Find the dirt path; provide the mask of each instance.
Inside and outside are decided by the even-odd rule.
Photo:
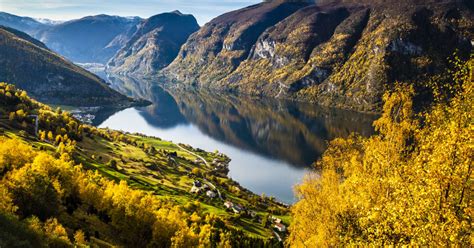
[[[201,156],[183,147],[178,144],[176,144],[180,149],[194,156],[195,156],[204,162],[206,166],[211,167],[207,161]],[[222,197],[220,192],[215,185],[208,181],[207,179],[203,178],[205,182],[211,186],[211,187],[217,191],[218,195],[221,200],[225,200]]]

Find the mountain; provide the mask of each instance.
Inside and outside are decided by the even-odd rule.
[[[400,1],[372,0],[358,1],[346,0],[334,1],[320,1],[316,4],[298,1],[269,1],[228,13],[214,19],[189,38],[182,48],[178,56],[161,74],[172,81],[216,89],[255,95],[263,95],[315,102],[325,105],[364,111],[380,111],[382,94],[397,81],[406,82],[423,81],[446,70],[449,63],[447,58],[455,52],[462,58],[469,57],[474,39],[472,6],[468,6],[469,1],[443,0],[404,0]]]
[[[125,17],[101,15],[89,16],[80,19],[68,21],[63,23],[52,26],[39,32],[35,37],[43,42],[54,51],[64,56],[72,61],[82,63],[105,63],[127,42],[131,35],[135,32],[137,24],[142,20],[138,17]]]
[[[185,15],[177,11],[169,13],[165,13],[153,16],[143,21],[138,27],[136,31],[122,49],[112,58],[108,64],[109,70],[115,73],[126,74],[150,74],[165,67],[175,59],[182,45],[190,35],[200,28],[195,18],[191,15]]]
[[[0,12],[0,26],[10,27],[21,31],[33,36],[34,35],[40,31],[51,26],[53,24],[39,21],[35,19],[28,17],[23,17],[14,15],[4,12]]]
[[[20,88],[27,91],[32,96],[38,100],[54,104],[81,106],[114,105],[114,106],[127,105],[131,104],[132,100],[111,89],[108,86],[104,81],[95,75],[77,66],[51,51],[47,49],[45,45],[24,33],[10,28],[0,27],[0,74],[1,80],[15,85]]]
[[[271,1],[259,4],[224,14],[212,20],[191,36],[183,46],[178,56],[166,70],[167,73],[174,75],[180,80],[206,85],[211,84],[219,79],[223,78],[237,68],[240,63],[248,57],[250,50],[257,40],[260,34],[270,27],[289,16],[297,10],[308,5],[308,3],[285,3]]]

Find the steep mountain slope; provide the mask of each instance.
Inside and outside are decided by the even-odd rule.
[[[223,90],[229,90],[250,94],[289,98],[320,103],[326,105],[365,111],[376,111],[380,110],[382,93],[396,81],[408,82],[421,81],[445,70],[448,66],[447,58],[457,51],[461,57],[467,57],[472,49],[472,42],[474,38],[474,29],[472,8],[466,6],[466,1],[407,0],[399,1],[373,0],[359,1],[344,0],[340,1],[318,1],[317,5],[300,4],[300,8],[291,15],[267,26],[263,33],[254,32],[258,37],[254,39],[247,39],[246,47],[238,52],[226,50],[238,31],[247,29],[248,21],[232,22],[230,30],[226,20],[233,16],[239,16],[240,21],[252,11],[252,22],[262,22],[267,10],[295,4],[282,1],[271,1],[223,15],[212,21],[189,39],[174,62],[162,72],[164,76],[177,81]]]
[[[20,88],[29,92],[34,98],[48,103],[81,106],[92,106],[113,104],[120,105],[129,105],[131,100],[108,87],[105,82],[93,74],[73,64],[47,49],[44,45],[25,34],[8,28],[0,27],[0,80],[14,84]]]
[[[196,19],[191,15],[185,15],[177,11],[169,13],[165,13],[153,16],[143,21],[139,26],[137,30],[126,44],[111,60],[108,65],[111,72],[123,74],[149,74],[165,67],[175,59],[182,45],[190,35],[199,29]]]
[[[250,50],[261,33],[266,29],[282,20],[297,10],[308,5],[308,3],[298,2],[292,3],[277,1],[273,1],[255,5],[239,10],[227,13],[216,18],[209,22],[197,32],[193,34],[183,46],[178,56],[167,69],[166,72],[180,80],[206,85],[214,84],[217,79],[223,78],[235,69],[248,55]]]
[[[136,25],[142,20],[138,17],[123,17],[103,15],[89,16],[83,18],[62,23],[51,27],[38,33],[36,37],[43,42],[54,51],[75,62],[88,63],[94,62],[101,63],[105,63],[125,44],[136,29]]]
[[[39,47],[44,49],[48,49],[44,43],[33,38],[27,34],[23,32],[9,27],[3,26],[0,25],[0,28],[11,33],[19,38],[29,42]]]

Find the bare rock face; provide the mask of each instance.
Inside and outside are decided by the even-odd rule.
[[[182,45],[192,33],[198,30],[199,26],[192,15],[184,15],[176,11],[169,13],[165,13],[153,16],[143,21],[127,43],[117,53],[108,63],[108,70],[114,73],[120,74],[137,75],[150,75],[159,70],[167,66],[177,55]]]
[[[183,46],[178,56],[170,66],[164,72],[174,76],[179,80],[191,83],[196,83],[208,86],[213,85],[237,68],[241,62],[247,58],[252,48],[257,41],[259,36],[268,28],[276,24],[301,8],[308,6],[310,4],[303,2],[292,2],[273,1],[255,5],[242,9],[227,13],[216,18],[209,22],[197,32],[193,34]]]
[[[225,14],[213,20],[198,31],[183,46],[176,60],[163,70],[163,75],[177,82],[223,90],[233,91],[249,94],[288,98],[319,103],[325,105],[371,112],[380,110],[382,93],[397,81],[413,83],[422,81],[445,70],[448,66],[448,59],[456,50],[460,57],[467,57],[471,53],[474,27],[472,9],[465,0],[404,0],[400,1],[374,0],[357,1],[353,0],[323,1],[313,4],[300,1],[273,1],[263,3]]]

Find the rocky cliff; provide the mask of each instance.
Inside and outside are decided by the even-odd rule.
[[[308,5],[308,3],[266,2],[224,14],[214,19],[208,23],[197,32],[193,34],[183,46],[178,56],[166,70],[169,75],[174,76],[181,81],[185,81],[202,85],[212,85],[227,76],[238,67],[241,62],[245,60],[248,56],[252,47],[255,43],[260,35],[268,28],[276,24],[290,15],[299,9]]]
[[[153,16],[143,21],[129,40],[108,63],[108,70],[117,74],[142,75],[148,75],[156,72],[156,71],[165,67],[175,59],[183,43],[185,43],[189,36],[200,28],[196,20],[192,15],[185,15],[177,11],[169,13],[165,13]]]
[[[466,57],[471,53],[474,36],[473,13],[468,1],[444,0],[404,0],[400,1],[374,0],[356,1],[343,0],[339,1],[320,1],[316,4],[296,1],[270,1],[225,14],[205,25],[184,44],[176,60],[161,73],[169,79],[193,85],[256,95],[264,95],[316,102],[325,105],[367,111],[377,111],[381,105],[381,97],[384,91],[392,86],[395,81],[408,82],[422,81],[445,70],[448,66],[447,58],[457,51],[459,56]]]

